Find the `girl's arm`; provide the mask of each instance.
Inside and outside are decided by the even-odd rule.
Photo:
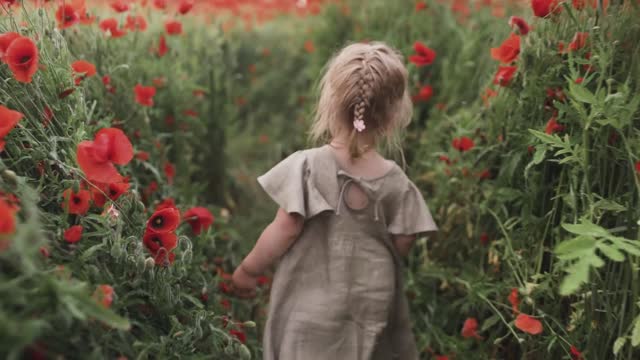
[[[416,239],[416,235],[393,235],[392,238],[397,251],[402,256],[407,256]]]
[[[256,243],[254,247],[241,263],[235,271],[232,278],[236,293],[240,296],[251,296],[256,286],[256,278],[265,272],[279,257],[283,255],[298,237],[303,227],[304,219],[298,214],[290,214],[279,208],[274,219],[263,231]]]

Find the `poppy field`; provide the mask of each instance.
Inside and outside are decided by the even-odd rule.
[[[415,336],[423,359],[636,359],[640,354],[640,3],[636,1],[556,0],[256,1],[240,0],[0,0],[0,357],[8,359],[143,359],[166,358],[211,359],[258,359],[271,277],[261,276],[257,298],[243,301],[232,296],[230,274],[277,210],[258,186],[255,178],[293,151],[309,146],[306,136],[317,95],[316,86],[323,67],[333,53],[349,42],[379,40],[390,44],[405,54],[414,105],[414,120],[404,135],[403,159],[393,153],[422,191],[441,231],[433,237],[419,239],[407,260],[407,289]]]

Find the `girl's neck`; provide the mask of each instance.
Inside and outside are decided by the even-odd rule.
[[[342,132],[332,138],[329,144],[333,147],[337,149],[348,149],[350,141],[348,133],[347,135]],[[361,136],[360,142],[362,145],[364,152],[367,153],[371,151],[376,149],[376,144],[374,139],[370,136],[363,134],[359,134],[356,136]]]

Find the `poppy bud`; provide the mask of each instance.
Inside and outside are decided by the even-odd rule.
[[[145,270],[147,267],[152,268],[153,268],[155,264],[155,260],[151,257],[147,257],[145,260]]]
[[[243,324],[244,327],[249,328],[254,328],[256,327],[256,323],[253,321],[245,321]]]
[[[3,179],[12,185],[17,185],[17,181],[18,179],[16,173],[11,170],[7,170],[9,169],[5,170],[4,170],[2,174]]]
[[[243,344],[240,346],[238,351],[241,359],[244,360],[249,360],[252,358],[250,350]]]

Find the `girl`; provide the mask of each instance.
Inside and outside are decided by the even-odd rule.
[[[266,227],[253,249],[234,272],[233,281],[237,295],[244,297],[254,296],[257,277],[280,259],[272,284],[269,312],[263,342],[265,360],[303,360],[417,359],[418,355],[410,325],[407,301],[403,289],[401,257],[409,252],[417,235],[438,230],[420,192],[394,161],[384,159],[375,149],[382,139],[393,143],[398,130],[405,128],[411,119],[412,107],[408,92],[408,75],[401,56],[385,44],[377,43],[347,45],[330,62],[321,83],[319,102],[311,134],[314,139],[327,139],[327,145],[293,153],[257,180],[280,207],[272,223]]]

